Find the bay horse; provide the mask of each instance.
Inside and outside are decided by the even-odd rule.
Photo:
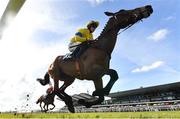
[[[54,92],[45,96],[44,95],[40,96],[40,97],[36,102],[36,104],[40,103],[40,105],[41,111],[45,111],[45,112],[49,110],[48,106],[51,104],[53,107],[49,109],[52,110],[55,108],[54,101],[55,93]],[[42,103],[44,103],[44,105],[42,108]]]
[[[145,18],[148,18],[153,12],[151,5],[141,7],[130,10],[118,10],[120,11],[114,13],[110,12],[105,12],[106,15],[110,17],[107,23],[101,33],[95,40],[95,42],[91,43],[91,47],[90,47],[81,55],[79,59],[63,60],[63,56],[57,56],[54,61],[50,66],[47,73],[45,74],[44,79],[38,78],[37,81],[38,81],[43,85],[47,85],[50,81],[50,77],[53,79],[54,83],[54,90],[56,95],[63,100],[68,107],[69,111],[74,113],[75,112],[72,100],[72,97],[65,93],[65,89],[69,86],[74,82],[75,78],[82,80],[87,79],[85,80],[90,80],[94,82],[95,90],[92,95],[94,96],[98,96],[98,99],[94,101],[89,101],[81,99],[79,100],[79,104],[86,106],[87,108],[92,106],[93,105],[99,104],[104,101],[104,96],[109,94],[110,91],[112,87],[117,80],[118,76],[117,72],[113,69],[109,68],[110,64],[111,54],[115,46],[117,38],[118,32],[122,29],[126,29],[128,28],[139,21]],[[105,75],[109,75],[110,79],[106,86],[103,89],[103,85],[102,78]],[[59,81],[64,81],[64,83],[59,89]]]

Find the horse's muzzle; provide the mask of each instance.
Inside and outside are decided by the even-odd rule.
[[[153,13],[153,9],[151,5],[148,5],[144,7],[147,9],[148,12],[149,10],[149,14],[152,14]]]
[[[144,7],[145,9],[143,13],[143,17],[146,18],[150,16],[153,12],[153,9],[151,5],[148,5]]]

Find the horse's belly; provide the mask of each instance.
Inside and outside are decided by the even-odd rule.
[[[83,68],[84,72],[83,72],[85,75],[86,76],[89,78],[101,78],[109,68],[109,62],[108,58],[104,55],[100,54],[96,52],[98,54],[91,55],[86,58],[87,59],[83,61]]]

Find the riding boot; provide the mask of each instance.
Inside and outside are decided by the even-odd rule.
[[[76,53],[75,58],[79,59],[80,57],[84,52],[87,48],[87,45],[82,45],[79,47],[79,51]]]
[[[79,52],[80,48],[80,46],[78,46],[72,53],[70,56],[73,58],[76,58],[76,54]]]

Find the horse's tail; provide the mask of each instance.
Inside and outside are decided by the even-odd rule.
[[[50,77],[48,73],[47,71],[44,77],[44,79],[38,78],[37,81],[41,83],[40,84],[44,86],[50,83]]]
[[[37,105],[40,101],[39,98],[36,102]]]

